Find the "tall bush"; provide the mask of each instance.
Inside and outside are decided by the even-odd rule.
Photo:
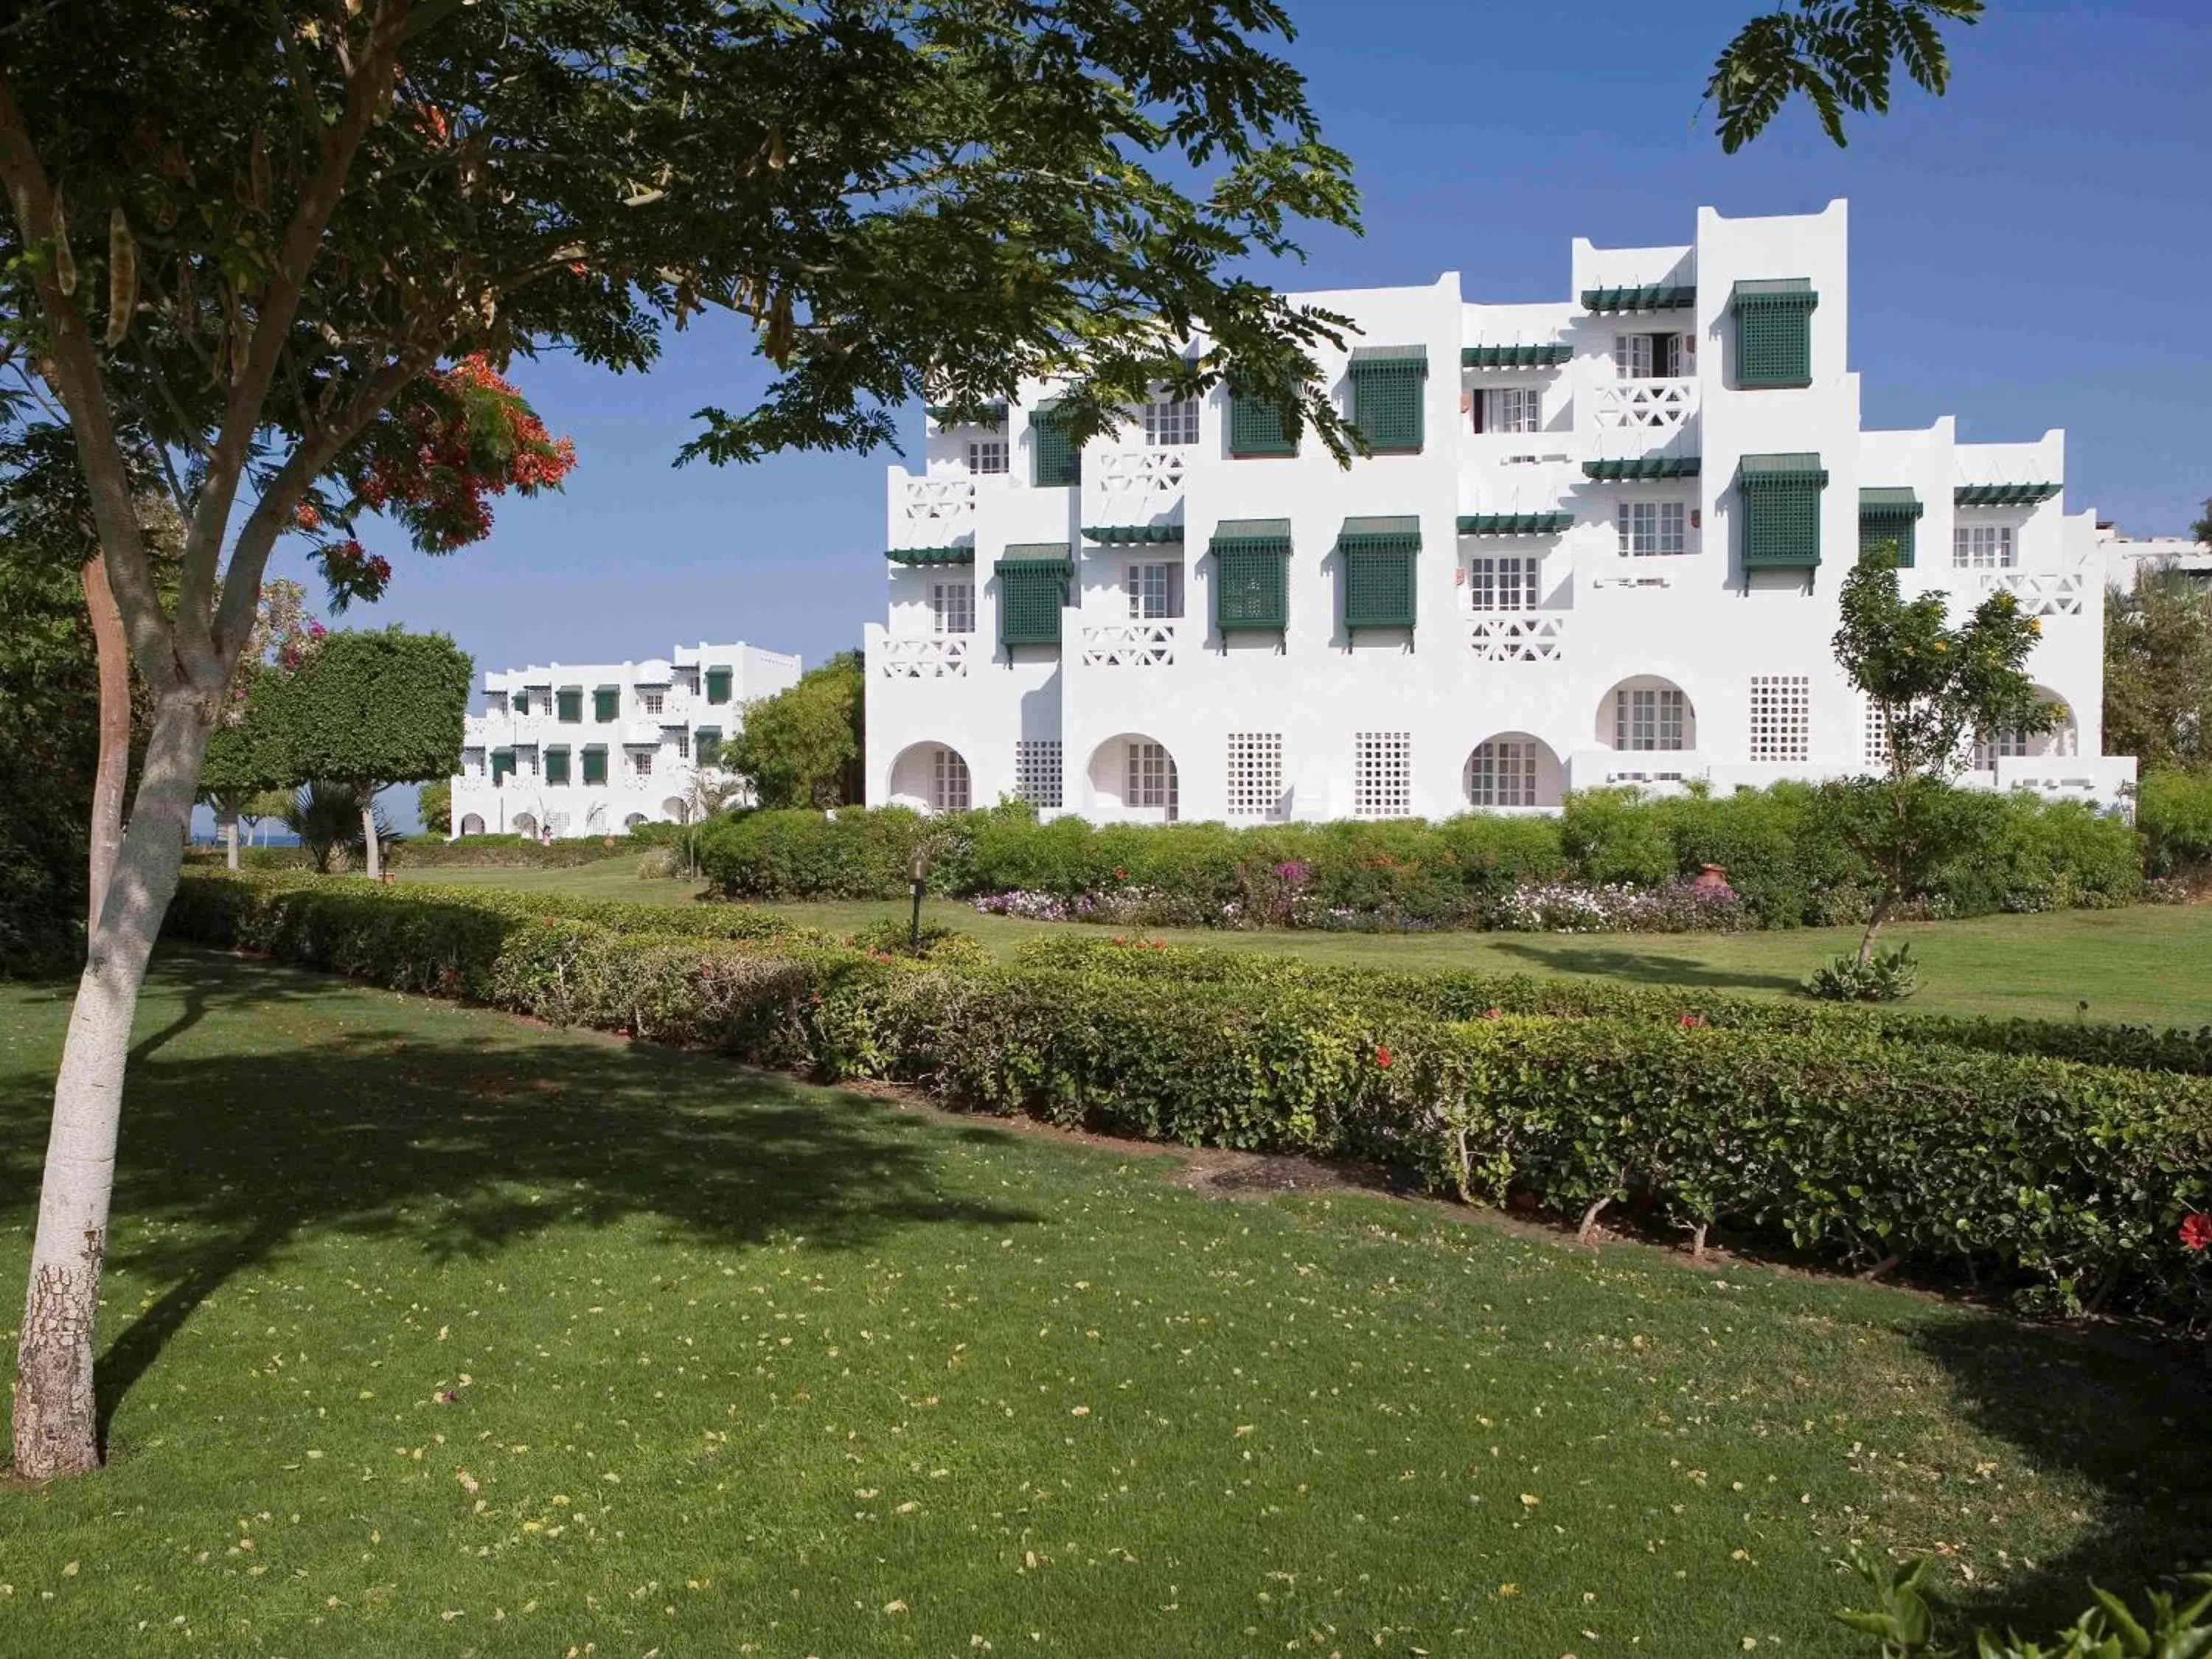
[[[2166,769],[2148,772],[2139,785],[2137,823],[2144,839],[2148,867],[2153,873],[2163,876],[2212,867],[2212,775]]]

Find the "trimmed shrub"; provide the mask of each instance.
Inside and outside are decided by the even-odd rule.
[[[2144,839],[2148,868],[2157,876],[2174,876],[2212,869],[2212,775],[2161,769],[2146,775],[2138,787],[2137,823]]]
[[[621,1030],[830,1078],[869,1075],[908,1081],[945,1101],[1153,1139],[1383,1160],[1467,1196],[1523,1200],[1564,1217],[1623,1198],[1687,1227],[1723,1224],[1787,1240],[1826,1261],[1852,1264],[1887,1256],[1972,1269],[2008,1285],[2027,1307],[2071,1310],[2087,1300],[2201,1322],[2212,1310],[2212,1271],[2185,1243],[2212,1194],[2212,1081],[1904,1039],[1906,1029],[1813,1018],[1798,1026],[1611,1016],[1445,1018],[1411,1002],[1303,977],[1280,958],[1255,957],[1240,977],[1208,953],[1135,952],[1088,969],[1030,961],[989,969],[915,963],[801,937],[716,937],[702,930],[716,915],[613,903],[561,915],[530,896],[193,874],[171,913],[175,932],[411,989],[465,996],[545,1020]],[[1163,996],[1161,968],[1182,974]]]

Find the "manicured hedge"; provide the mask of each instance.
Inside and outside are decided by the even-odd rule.
[[[688,912],[617,904],[586,919],[516,895],[192,874],[171,915],[173,932],[416,990],[458,995],[548,1020],[621,1030],[830,1078],[872,1075],[906,1081],[945,1101],[1157,1139],[1382,1160],[1418,1173],[1433,1187],[1575,1216],[1600,1200],[1621,1199],[1686,1227],[1716,1224],[1793,1243],[1824,1260],[1851,1266],[1888,1256],[1971,1269],[2033,1306],[2066,1310],[2087,1301],[2201,1322],[2212,1314],[2212,1273],[2176,1238],[2181,1217],[2212,1204],[2212,1081],[1895,1040],[1849,1023],[1793,1030],[1601,1016],[1449,1020],[1413,1006],[1285,981],[1188,978],[1164,996],[1160,980],[1118,963],[1084,969],[1030,962],[979,969],[919,965],[802,938],[716,938]]]
[[[564,838],[544,844],[534,838],[507,835],[471,836],[451,841],[432,836],[408,837],[389,845],[384,860],[390,867],[427,868],[439,867],[570,868],[628,854],[641,854],[670,843],[683,833],[681,825],[648,823],[620,836]],[[311,863],[304,849],[297,847],[240,847],[240,868],[258,871],[306,870]],[[187,860],[193,865],[223,865],[226,854],[222,846],[192,848]]]
[[[1514,895],[1554,883],[1656,890],[1719,864],[1756,926],[1793,927],[1863,920],[1875,887],[1873,875],[1844,846],[1818,790],[1785,783],[1766,790],[1647,799],[1627,789],[1576,793],[1556,818],[1471,814],[1444,821],[1267,825],[1234,830],[1215,823],[1094,826],[1071,817],[1041,824],[1019,805],[926,819],[903,808],[754,813],[716,823],[703,833],[701,860],[710,879],[732,898],[892,898],[906,891],[908,860],[917,842],[931,846],[933,890],[959,896],[1018,892],[1063,899],[1136,896],[1135,918],[1149,925],[1499,926]],[[1976,854],[1939,873],[1917,902],[1921,914],[1954,915],[2130,902],[2142,882],[2136,837],[2124,822],[2079,804],[1959,790],[1954,809],[1969,819]]]
[[[2155,875],[2168,876],[2212,871],[2212,775],[2164,770],[2148,773],[2140,783],[2137,822],[2145,840],[2147,867]]]
[[[1440,1019],[1463,1021],[1499,1014],[1564,1018],[1613,1018],[1660,1024],[1694,1024],[1734,1030],[1803,1035],[1854,1034],[1881,1042],[1928,1044],[2212,1077],[2212,1024],[2193,1030],[2086,1022],[1919,1014],[1898,1010],[1734,996],[1702,988],[1455,969],[1401,970],[1319,963],[1288,955],[1073,934],[1027,939],[1016,951],[1022,963],[1074,972],[1099,972],[1182,985],[1224,985],[1297,988],[1358,1006],[1413,1007]]]

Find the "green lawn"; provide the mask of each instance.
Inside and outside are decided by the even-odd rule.
[[[1897,927],[1894,937],[1910,940],[1926,966],[1924,985],[1910,1006],[1929,1012],[2075,1018],[2084,1000],[2088,1018],[2197,1026],[2212,1021],[2212,906],[2142,907],[2114,911],[2075,911]],[[1145,930],[1146,936],[1401,968],[1453,967],[1609,976],[1788,996],[1819,962],[1856,945],[1856,930],[1833,929],[1715,935],[1352,934]],[[561,871],[453,870],[407,872],[422,879],[568,891],[649,902],[687,902],[696,890],[690,884],[635,879],[634,858]],[[1001,951],[1036,933],[1103,933],[1080,924],[1046,924],[980,915],[964,902],[932,902],[928,919],[973,933]],[[832,931],[848,932],[885,917],[906,918],[903,902],[839,902],[768,906]]]
[[[100,1371],[114,1464],[98,1478],[36,1490],[0,1486],[0,1652],[353,1655],[1864,1655],[1826,1614],[1847,1591],[1832,1563],[1852,1537],[1937,1552],[1996,1609],[2031,1613],[2080,1602],[2085,1577],[2130,1587],[2205,1547],[2212,1432],[2199,1389],[2147,1357],[1876,1288],[1735,1266],[1711,1272],[1637,1244],[1591,1249],[1432,1206],[1364,1196],[1209,1199],[1176,1184],[1176,1156],[1069,1142],[746,1073],[711,1059],[569,1033],[210,955],[170,954],[149,988],[126,1111]],[[0,1282],[20,1283],[65,994],[56,986],[0,988]]]

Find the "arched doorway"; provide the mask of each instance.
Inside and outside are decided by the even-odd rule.
[[[1562,803],[1565,787],[1564,769],[1551,746],[1525,732],[1508,732],[1487,738],[1471,752],[1463,771],[1464,794],[1468,805],[1478,810],[1558,809]]]
[[[969,811],[973,805],[973,777],[965,757],[957,750],[942,743],[927,742],[910,745],[894,760],[890,782],[891,803],[933,814]]]
[[[1662,677],[1642,674],[1620,681],[1602,698],[1595,713],[1595,736],[1599,746],[1625,752],[1696,750],[1697,743],[1695,709],[1680,687]]]
[[[1091,798],[1098,815],[1118,821],[1171,823],[1179,817],[1179,772],[1173,757],[1163,743],[1143,733],[1126,732],[1108,739],[1095,749],[1088,769]]]

